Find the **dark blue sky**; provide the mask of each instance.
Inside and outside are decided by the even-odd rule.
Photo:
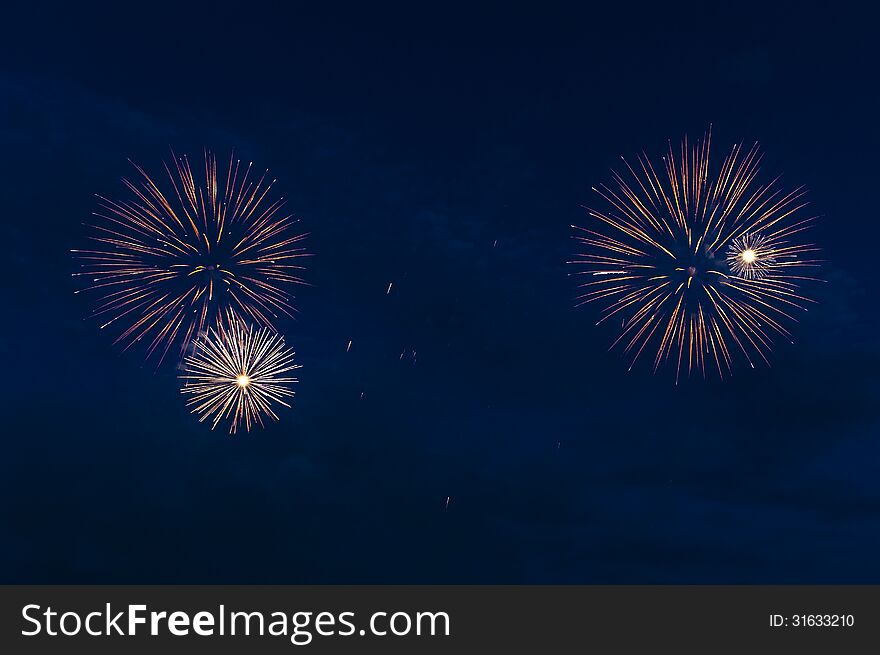
[[[71,7],[52,14],[9,16],[0,43],[0,219],[3,223],[2,336],[0,491],[0,582],[531,582],[880,582],[880,438],[876,266],[879,125],[875,18],[830,5],[822,13],[797,4],[624,8],[456,10],[442,4],[385,10],[222,4],[167,12],[140,3],[101,13]],[[76,295],[69,250],[83,243],[96,194],[117,195],[130,158],[155,171],[169,150],[237,152],[270,170],[311,235],[310,287],[297,293],[301,317],[280,325],[303,363],[295,407],[267,430],[233,438],[199,424],[183,407],[173,366],[153,367],[114,348],[88,317],[89,299]],[[739,140],[762,142],[767,177],[781,172],[787,186],[806,185],[821,222],[814,235],[826,260],[817,305],[794,330],[796,343],[778,348],[772,369],[743,370],[730,381],[673,385],[669,375],[627,369],[589,308],[576,310],[566,263],[572,248],[569,225],[587,220],[581,207],[621,155],[662,152],[668,139],[700,135],[710,123],[722,149]],[[415,366],[398,360],[404,348],[418,351]]]

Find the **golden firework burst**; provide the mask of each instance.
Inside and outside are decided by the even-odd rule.
[[[289,286],[301,283],[299,259],[307,255],[300,243],[307,235],[294,231],[295,218],[283,212],[284,198],[270,199],[274,181],[231,156],[227,166],[219,166],[213,153],[205,152],[203,170],[193,169],[187,157],[174,156],[173,165],[164,164],[167,177],[163,184],[135,165],[140,181],[122,180],[130,195],[127,199],[113,200],[100,196],[90,249],[73,250],[83,269],[73,275],[86,279],[99,298],[93,314],[103,320],[102,328],[120,326],[115,342],[125,344],[126,349],[143,340],[147,343],[147,358],[158,352],[160,363],[176,341],[183,353],[191,340],[229,310],[262,326],[271,327],[275,317],[294,314]]]
[[[717,175],[710,172],[711,131],[691,147],[685,137],[677,155],[670,144],[660,175],[646,154],[638,157],[634,166],[623,159],[626,175],[612,171],[612,183],[595,188],[605,208],[587,210],[598,223],[595,229],[574,226],[576,240],[583,249],[571,262],[587,280],[580,284],[578,303],[601,302],[604,306],[599,324],[614,317],[621,320],[622,331],[611,347],[621,344],[630,361],[630,369],[646,349],[653,349],[654,371],[671,358],[675,363],[677,383],[682,371],[715,369],[722,376],[731,371],[737,352],[753,367],[758,359],[767,363],[774,336],[791,337],[785,324],[794,320],[793,312],[811,302],[798,291],[802,281],[815,279],[804,273],[819,264],[812,257],[817,247],[799,240],[816,218],[806,214],[805,189],[782,190],[777,179],[763,185],[757,181],[761,157],[757,144],[746,150],[738,144],[723,161]]]
[[[282,337],[268,327],[256,328],[231,315],[192,341],[192,353],[184,358],[183,371],[180,376],[184,383],[181,393],[190,396],[187,404],[202,422],[211,417],[213,430],[222,421],[229,421],[232,435],[243,425],[247,431],[257,424],[263,426],[264,415],[278,421],[273,405],[291,406],[285,401],[295,395],[290,385],[299,381],[290,372],[300,367],[294,363],[294,352],[286,347]]]
[[[791,249],[800,249],[801,246],[791,246],[782,241],[773,243],[762,234],[746,234],[732,240],[727,252],[727,263],[731,273],[745,279],[761,279],[766,277],[774,271],[786,266],[799,266],[798,256]]]

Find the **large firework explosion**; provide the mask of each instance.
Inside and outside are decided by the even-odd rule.
[[[293,314],[289,285],[301,283],[299,259],[306,255],[300,243],[306,236],[293,230],[296,220],[283,211],[284,198],[270,199],[273,181],[252,172],[252,166],[230,156],[229,164],[219,167],[214,155],[206,151],[203,164],[194,171],[187,157],[173,157],[173,165],[165,164],[165,183],[153,179],[137,164],[138,182],[122,180],[130,195],[127,199],[113,200],[99,196],[100,206],[91,238],[95,246],[74,252],[83,266],[76,275],[87,279],[100,298],[93,314],[103,321],[101,328],[119,326],[116,342],[129,347],[143,340],[147,345],[147,358],[157,353],[161,362],[176,342],[183,352],[192,339],[229,310],[269,328],[277,316]]]
[[[774,337],[791,338],[786,325],[810,301],[798,292],[801,282],[814,279],[805,273],[819,262],[811,257],[818,248],[800,240],[816,217],[806,213],[805,189],[782,190],[775,179],[763,185],[757,181],[761,156],[756,144],[747,150],[737,144],[725,159],[716,175],[710,172],[710,131],[704,138],[691,147],[685,137],[677,156],[671,144],[659,174],[646,155],[638,156],[635,166],[623,159],[626,174],[612,173],[613,184],[593,188],[603,200],[601,209],[587,209],[597,224],[593,230],[575,226],[575,238],[582,248],[572,263],[586,280],[581,283],[578,304],[598,302],[604,305],[599,323],[621,320],[621,332],[611,347],[621,345],[632,366],[647,349],[652,352],[654,371],[670,359],[674,362],[677,382],[682,372],[716,370],[721,377],[732,371],[735,358],[742,357],[753,367],[758,359],[767,363]]]
[[[198,336],[192,343],[192,353],[184,357],[183,370],[180,376],[184,381],[182,393],[191,396],[187,403],[202,422],[211,417],[213,430],[222,421],[230,421],[230,433],[235,433],[242,424],[247,431],[257,424],[263,426],[263,416],[278,420],[272,405],[291,406],[284,400],[295,396],[290,386],[298,380],[288,374],[301,366],[293,363],[294,352],[286,347],[282,337],[268,327],[256,328],[231,314],[227,318]]]

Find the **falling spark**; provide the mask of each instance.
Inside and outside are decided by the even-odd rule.
[[[682,372],[716,370],[722,378],[733,370],[735,356],[744,358],[753,368],[759,359],[767,363],[774,337],[792,338],[785,324],[795,321],[794,310],[804,310],[810,301],[799,293],[801,282],[815,279],[804,272],[820,263],[811,257],[818,249],[799,240],[817,217],[803,215],[808,204],[803,187],[784,192],[774,180],[764,185],[757,182],[761,157],[757,144],[747,150],[737,144],[714,176],[710,171],[710,131],[691,148],[685,138],[677,155],[671,144],[659,173],[645,154],[638,157],[635,165],[623,160],[627,175],[612,172],[613,184],[594,189],[605,204],[605,209],[587,209],[598,225],[589,229],[573,226],[582,250],[572,262],[589,280],[581,284],[578,304],[598,302],[604,306],[599,322],[622,319],[622,331],[611,347],[621,345],[632,367],[645,350],[652,349],[654,371],[671,358],[675,366],[677,383]]]
[[[184,358],[182,378],[184,382],[182,393],[191,397],[187,403],[202,421],[212,418],[212,430],[222,421],[230,421],[230,433],[234,435],[242,424],[247,431],[257,424],[264,426],[263,416],[278,420],[272,405],[291,406],[284,400],[295,396],[289,386],[298,381],[288,373],[300,367],[293,363],[294,352],[286,348],[283,338],[269,328],[256,328],[231,315],[192,341],[193,353]]]
[[[450,502],[451,497],[449,496],[446,497],[445,505],[445,509],[449,510],[448,509]]]
[[[386,295],[389,295],[391,291],[393,284],[393,282],[389,282],[386,292]]]
[[[346,351],[347,352],[349,352],[352,346],[352,340],[349,340],[347,344]]]
[[[116,201],[100,196],[90,248],[73,251],[83,269],[74,275],[90,281],[86,290],[95,291],[99,299],[93,315],[102,321],[101,327],[116,329],[116,341],[126,349],[139,342],[147,343],[147,358],[157,354],[161,363],[176,342],[183,354],[192,340],[230,311],[261,326],[271,327],[278,316],[295,314],[289,286],[303,283],[299,259],[308,255],[300,244],[307,235],[294,231],[295,219],[283,212],[284,198],[271,199],[273,181],[231,156],[228,165],[219,165],[213,153],[205,152],[204,166],[193,169],[187,157],[174,156],[171,165],[165,163],[166,180],[154,179],[136,164],[137,181],[122,180],[130,196]]]

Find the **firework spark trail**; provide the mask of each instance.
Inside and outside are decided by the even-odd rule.
[[[202,421],[212,417],[212,430],[222,421],[230,420],[230,433],[235,434],[242,423],[247,431],[257,424],[263,426],[263,415],[278,420],[272,404],[291,407],[285,400],[294,396],[294,391],[288,387],[299,380],[287,374],[301,366],[293,363],[294,352],[286,347],[282,337],[267,327],[256,328],[231,314],[192,342],[193,353],[185,357],[181,377],[185,382],[181,393],[191,396],[187,403]]]
[[[173,156],[173,165],[164,164],[168,183],[164,189],[140,167],[133,164],[139,175],[138,183],[122,180],[131,197],[116,201],[98,195],[100,203],[90,249],[73,250],[83,269],[73,275],[87,279],[99,298],[93,315],[103,320],[102,328],[120,325],[115,343],[122,343],[126,349],[143,340],[148,340],[147,358],[158,352],[160,363],[178,340],[183,353],[192,339],[230,310],[263,326],[271,327],[278,316],[295,314],[288,286],[302,283],[297,260],[308,255],[300,243],[307,235],[293,231],[296,220],[283,212],[284,198],[269,199],[274,181],[252,173],[252,166],[230,156],[229,165],[220,167],[213,153],[205,152],[204,171],[194,172],[187,157]]]
[[[793,310],[803,309],[810,300],[798,293],[801,282],[814,279],[803,272],[820,264],[813,258],[816,246],[798,241],[817,217],[803,216],[807,204],[803,187],[785,193],[778,185],[778,178],[764,185],[756,182],[761,159],[757,144],[746,150],[738,144],[724,160],[716,177],[710,176],[710,131],[692,147],[685,138],[677,154],[670,145],[660,173],[645,154],[638,156],[635,165],[623,160],[626,176],[612,171],[612,184],[594,188],[606,207],[587,211],[599,224],[594,230],[575,226],[575,238],[583,249],[570,263],[579,267],[577,274],[591,278],[579,285],[578,305],[598,301],[603,307],[599,324],[613,317],[622,319],[622,331],[611,347],[621,345],[632,367],[646,349],[654,350],[654,371],[671,358],[675,363],[677,383],[682,372],[717,370],[721,377],[732,371],[735,356],[742,355],[753,368],[757,359],[766,362],[775,336],[791,337],[785,324],[794,320]]]

